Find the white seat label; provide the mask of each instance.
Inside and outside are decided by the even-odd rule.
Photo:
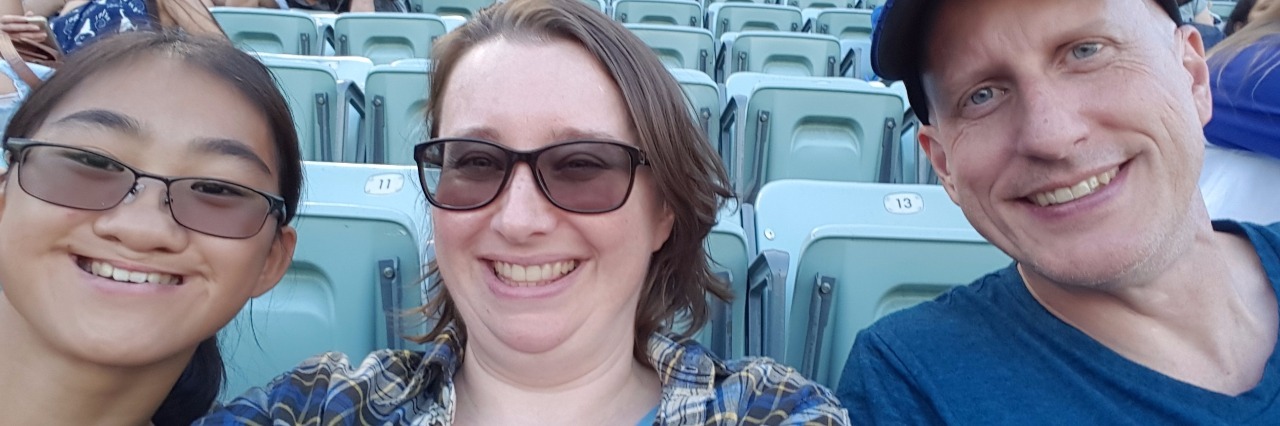
[[[884,204],[885,208],[889,213],[906,215],[919,213],[924,207],[923,199],[918,193],[895,193],[887,195],[884,199]]]
[[[404,186],[405,179],[402,174],[394,173],[388,173],[370,176],[367,181],[364,190],[367,194],[376,195],[380,195],[393,194],[399,192]]]

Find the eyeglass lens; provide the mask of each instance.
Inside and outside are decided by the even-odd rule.
[[[613,143],[588,141],[561,144],[531,153],[535,158],[535,174],[544,193],[553,204],[565,210],[582,213],[596,213],[614,210],[624,204],[631,188],[635,161],[627,148]],[[447,140],[429,143],[420,161],[424,169],[424,186],[431,201],[442,208],[462,210],[482,207],[496,198],[510,176],[518,154],[495,144],[464,140]]]
[[[106,210],[115,207],[129,194],[137,180],[135,172],[111,158],[79,149],[44,145],[26,147],[18,167],[18,182],[24,191],[41,200],[65,207],[88,210]],[[246,187],[217,180],[198,178],[180,178],[172,181],[168,188],[169,206],[174,220],[183,226],[198,232],[229,238],[246,238],[258,233],[271,210],[271,204],[264,196]]]

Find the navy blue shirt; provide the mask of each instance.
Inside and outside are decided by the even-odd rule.
[[[1015,268],[1009,267],[953,290],[933,301],[886,317],[858,335],[836,391],[854,424],[938,424],[989,425],[993,424],[1130,425],[1181,424],[1191,425],[1252,424],[1280,425],[1280,356],[1273,350],[1260,383],[1254,389],[1234,397],[1206,390],[1164,375],[1125,358],[1047,312],[1028,292]],[[1215,230],[1247,236],[1256,248],[1272,287],[1280,286],[1280,222],[1269,227],[1225,221],[1214,222]]]

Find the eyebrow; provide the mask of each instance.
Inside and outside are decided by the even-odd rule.
[[[204,152],[230,156],[246,160],[253,164],[269,175],[271,174],[270,168],[266,162],[251,149],[248,145],[241,141],[227,138],[204,138],[197,140],[198,150]]]
[[[100,126],[132,136],[140,136],[143,134],[142,127],[139,122],[131,117],[118,113],[112,111],[100,109],[90,109],[76,112],[61,118],[53,123],[55,125],[74,125],[78,124]]]
[[[556,141],[581,140],[609,141],[618,142],[622,142],[621,138],[606,132],[576,128],[569,128],[565,129],[555,129],[552,133]]]

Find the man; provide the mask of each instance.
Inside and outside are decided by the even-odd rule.
[[[1205,141],[1201,129],[1212,115],[1207,69],[1199,33],[1181,23],[1176,0],[895,0],[888,3],[874,35],[873,64],[878,75],[906,81],[910,102],[922,121],[919,139],[946,189],[977,230],[1017,263],[917,307],[889,316],[858,335],[837,391],[856,424],[1280,424],[1280,367],[1276,354],[1277,316],[1276,286],[1280,284],[1280,227],[1210,221],[1196,185]]]

